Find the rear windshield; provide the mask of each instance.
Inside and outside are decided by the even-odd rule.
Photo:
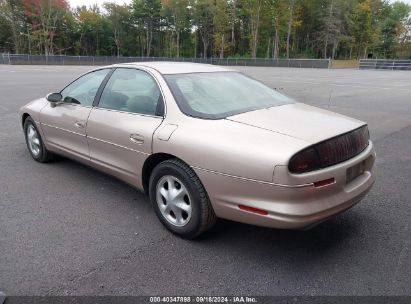
[[[238,72],[212,72],[210,73],[195,73],[164,75],[167,82],[182,112],[190,116],[207,119],[220,119],[237,114],[260,109],[274,107],[295,102],[294,101],[261,83]]]

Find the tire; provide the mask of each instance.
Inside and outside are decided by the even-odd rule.
[[[35,123],[31,117],[27,117],[24,123],[24,128],[23,126],[25,136],[26,144],[29,151],[33,159],[39,162],[44,163],[52,161],[54,158],[54,154],[47,150],[42,139],[39,131]]]
[[[150,199],[153,205],[156,214],[165,227],[173,233],[181,237],[189,239],[193,239],[211,228],[215,223],[217,219],[205,189],[201,182],[193,170],[185,163],[177,159],[171,159],[162,162],[155,167],[150,177],[149,186]]]

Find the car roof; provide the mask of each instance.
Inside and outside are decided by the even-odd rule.
[[[204,64],[187,62],[173,62],[161,61],[159,62],[155,61],[150,62],[138,62],[124,63],[113,65],[119,67],[129,66],[136,67],[147,67],[152,68],[156,70],[162,74],[172,74],[193,73],[216,72],[233,71],[225,67],[208,64]]]

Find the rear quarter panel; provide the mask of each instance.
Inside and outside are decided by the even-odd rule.
[[[157,135],[162,130],[161,126],[153,139],[153,153],[167,153],[177,156],[191,166],[218,172],[225,174],[268,182],[272,182],[273,173],[275,165],[285,165],[293,154],[307,146],[307,142],[273,132],[225,120],[205,120],[187,117],[179,122],[177,128],[172,134],[169,140],[160,140]]]

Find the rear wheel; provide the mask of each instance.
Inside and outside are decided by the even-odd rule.
[[[47,150],[41,137],[40,133],[37,128],[32,118],[28,117],[24,123],[24,128],[26,143],[29,151],[34,160],[44,163],[50,161],[54,158],[54,154]]]
[[[150,198],[156,213],[163,224],[172,232],[182,237],[191,239],[196,237],[213,226],[216,221],[216,217],[204,187],[194,171],[182,161],[175,159],[171,159],[160,163],[153,171],[151,175],[149,184]]]

